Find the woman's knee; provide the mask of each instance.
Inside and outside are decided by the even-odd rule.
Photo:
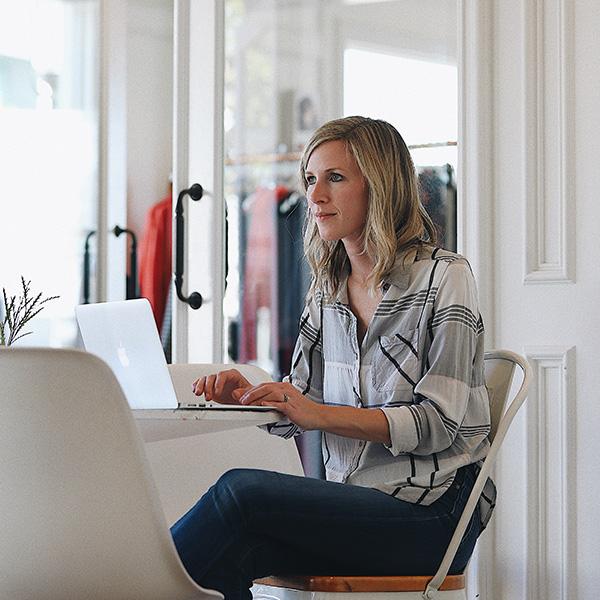
[[[265,470],[246,468],[235,468],[229,470],[222,474],[215,484],[217,487],[227,489],[237,494],[251,493],[271,483],[274,473]]]
[[[221,511],[237,513],[239,517],[246,521],[252,508],[263,507],[273,486],[273,473],[264,470],[236,468],[225,472],[216,482],[211,490],[215,502]]]

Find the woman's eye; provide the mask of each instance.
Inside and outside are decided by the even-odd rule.
[[[335,173],[331,173],[330,176],[330,181],[335,182],[337,182],[342,181],[343,177],[339,174]]]
[[[314,184],[315,180],[315,177],[312,175],[306,175],[305,178],[307,184],[310,185]]]

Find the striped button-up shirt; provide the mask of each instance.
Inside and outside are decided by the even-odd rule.
[[[375,488],[411,503],[431,504],[450,487],[458,468],[481,460],[487,455],[490,424],[489,402],[484,379],[483,323],[479,312],[476,287],[470,267],[465,258],[445,250],[424,247],[398,257],[395,266],[383,283],[383,295],[360,345],[357,336],[357,321],[349,306],[345,283],[335,301],[325,302],[318,293],[307,303],[302,317],[289,381],[304,394],[316,402],[334,406],[348,406],[382,410],[389,424],[391,444],[359,440],[324,432],[321,440],[327,480]],[[483,524],[487,523],[495,498],[494,486],[489,479],[480,504]],[[267,427],[270,432],[286,438],[302,432],[297,425],[284,421]]]

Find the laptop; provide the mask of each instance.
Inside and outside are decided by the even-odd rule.
[[[216,411],[266,412],[274,410],[270,407],[238,405],[227,405],[204,401],[200,396],[192,402],[179,403],[169,372],[149,301],[145,299],[130,300],[81,305],[76,307],[75,312],[85,349],[100,358],[109,365],[119,382],[132,409],[170,409]]]

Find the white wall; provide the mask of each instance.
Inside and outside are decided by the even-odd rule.
[[[338,20],[341,37],[346,40],[365,44],[370,47],[391,48],[396,54],[401,48],[403,56],[456,63],[456,48],[457,4],[456,0],[394,0],[379,2],[344,5],[338,9]]]

